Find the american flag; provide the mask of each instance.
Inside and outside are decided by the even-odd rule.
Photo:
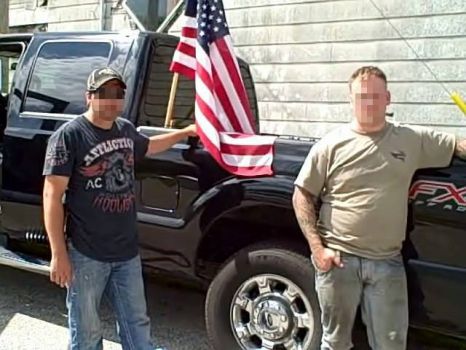
[[[272,167],[275,136],[255,135],[254,120],[250,107],[246,91],[234,50],[225,15],[225,11],[221,0],[187,0],[185,14],[185,22],[182,29],[180,41],[174,55],[170,70],[184,75],[195,80],[196,95],[195,106],[195,116],[198,133],[201,140],[207,150],[223,168],[233,174],[241,176],[257,176],[274,174]]]

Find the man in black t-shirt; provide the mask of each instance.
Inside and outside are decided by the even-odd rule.
[[[136,207],[134,184],[134,162],[148,154],[161,152],[187,137],[196,135],[195,125],[170,133],[149,138],[137,132],[132,123],[119,117],[122,111],[126,86],[120,74],[109,67],[94,70],[89,77],[86,96],[89,111],[59,128],[49,140],[44,167],[44,217],[52,253],[50,281],[67,288],[67,302],[71,340],[71,350],[89,350],[102,349],[102,333],[98,312],[101,299],[104,294],[108,296],[116,315],[123,349],[154,350],[150,337],[150,328],[144,293],[140,257],[138,253]],[[65,239],[65,226],[68,243]]]

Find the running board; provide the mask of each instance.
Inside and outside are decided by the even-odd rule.
[[[3,246],[0,246],[0,265],[4,265],[40,274],[49,275],[50,270],[49,266],[49,262],[21,253],[14,252],[7,249]]]

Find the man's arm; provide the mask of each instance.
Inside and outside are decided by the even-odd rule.
[[[190,136],[196,136],[196,129],[195,125],[191,125],[187,127],[167,134],[162,135],[158,135],[150,137],[149,142],[147,153],[148,155],[157,153],[165,151],[178,142]]]
[[[317,218],[315,203],[317,203],[316,198],[310,193],[299,186],[295,186],[295,190],[293,196],[293,205],[298,222],[302,231],[310,246],[312,254],[312,258],[317,269],[323,272],[329,271],[332,267],[332,265],[339,267],[343,267],[339,252],[326,247],[323,244],[319,233],[316,226]]]
[[[457,139],[456,142],[455,151],[455,155],[460,158],[464,160],[466,160],[466,139]]]
[[[304,235],[308,242],[312,252],[323,249],[322,241],[316,227],[317,218],[315,206],[317,199],[307,191],[296,185],[293,196],[293,205],[298,223]]]
[[[64,232],[64,209],[62,199],[68,185],[69,177],[63,176],[56,176],[50,175],[45,177],[43,196],[44,218],[45,226],[49,239],[52,255],[50,280],[62,287],[67,286],[71,281],[72,276],[71,267],[66,246]]]

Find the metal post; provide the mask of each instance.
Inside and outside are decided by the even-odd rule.
[[[9,0],[0,0],[0,34],[5,34],[9,32]],[[9,68],[8,70],[9,59],[5,58],[1,60],[1,70],[0,75],[1,79],[0,84],[1,87],[7,87],[9,80],[8,74]]]
[[[106,16],[105,9],[106,9],[105,0],[100,0],[100,31],[104,31],[105,29],[105,14]]]

